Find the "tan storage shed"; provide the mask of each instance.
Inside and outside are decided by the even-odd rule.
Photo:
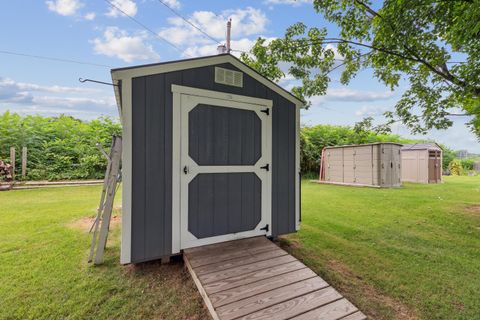
[[[443,156],[441,147],[434,143],[428,144],[407,144],[403,146],[401,150],[402,166],[402,182],[428,183],[440,183],[442,180],[442,158]]]
[[[320,174],[320,181],[326,183],[366,186],[383,187],[401,187],[401,165],[400,154],[401,144],[393,143],[371,143],[373,144],[352,145],[328,147],[323,150],[322,155]]]

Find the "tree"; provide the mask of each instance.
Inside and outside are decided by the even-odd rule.
[[[266,39],[259,38],[249,54],[243,53],[241,59],[267,77],[275,81],[286,75],[280,66],[288,66],[288,73],[302,84],[292,89],[293,94],[307,102],[309,97],[325,94],[333,70],[343,67],[340,80],[345,86],[360,71],[366,68],[372,68],[375,77],[393,91],[404,78],[410,85],[396,105],[393,112],[386,112],[387,125],[399,120],[415,133],[424,133],[431,128],[446,129],[453,124],[453,117],[470,116],[469,126],[480,140],[480,0],[386,0],[377,8],[367,0],[313,0],[313,9],[326,20],[337,24],[340,30],[338,35],[329,38],[326,28],[308,27],[300,21],[287,29],[283,38],[278,38],[267,43]],[[341,57],[341,61],[335,58],[335,49]]]

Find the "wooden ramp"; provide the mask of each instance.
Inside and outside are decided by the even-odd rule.
[[[366,319],[365,315],[310,269],[266,238],[262,237],[250,238],[183,250],[185,263],[195,282],[213,318],[222,320],[243,319],[272,319],[276,320],[285,319],[359,320]]]

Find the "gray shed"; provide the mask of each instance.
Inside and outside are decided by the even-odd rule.
[[[134,263],[157,259],[179,253],[184,249],[209,244],[262,235],[273,236],[295,232],[299,227],[300,215],[299,180],[299,114],[303,103],[290,93],[262,76],[229,54],[213,56],[111,70],[116,96],[123,126],[123,177],[121,263]]]
[[[442,180],[442,158],[443,156],[441,147],[435,143],[427,143],[425,144],[406,144],[401,148],[402,160],[402,181],[406,182],[427,183],[440,183]]]
[[[327,147],[322,151],[320,174],[320,182],[338,184],[365,186],[384,187],[400,187],[401,183],[400,179],[401,175],[400,150],[401,144],[386,142],[388,143],[377,143],[357,145],[351,145]]]

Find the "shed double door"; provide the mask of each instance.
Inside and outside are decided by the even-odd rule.
[[[180,249],[260,235],[271,235],[271,121],[272,113],[271,106],[242,101],[242,99],[229,100],[207,96],[181,94],[181,146],[180,167],[182,171],[180,181]]]

